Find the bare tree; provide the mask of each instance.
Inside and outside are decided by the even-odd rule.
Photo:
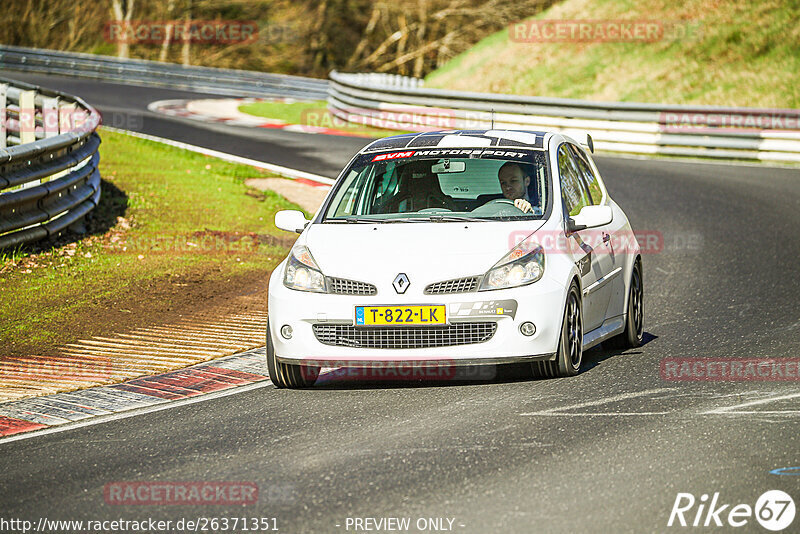
[[[410,73],[419,77],[441,65],[455,55],[467,49],[484,37],[503,28],[513,22],[534,15],[553,4],[555,0],[415,0],[411,2],[396,3],[382,2],[375,5],[360,41],[345,64],[349,70],[371,70],[382,72]]]
[[[324,77],[333,69],[388,72],[422,77],[485,37],[515,21],[534,16],[557,0],[339,0],[102,0],[98,2],[77,2],[73,0],[0,0],[5,24],[0,25],[0,42],[15,45],[90,52],[108,50],[106,39],[113,37],[118,56],[226,67],[309,75]],[[231,19],[256,21],[263,34],[249,42],[196,44],[192,42],[192,27],[199,20]],[[135,43],[131,26],[135,18],[143,20],[164,21],[163,41]],[[117,25],[112,36],[107,32],[110,17]]]
[[[159,61],[164,62],[167,60],[168,53],[174,27],[174,24],[172,19],[175,8],[175,0],[169,0],[167,8],[167,17],[168,21],[165,28],[165,34],[159,55]]]
[[[183,40],[181,56],[182,58],[182,64],[187,66],[191,64],[190,52],[191,42],[191,36],[192,14],[191,15],[192,4],[192,0],[187,0],[187,5],[185,13],[185,19],[183,31]]]
[[[135,0],[111,0],[111,7],[112,15],[117,23],[122,23],[123,33],[121,39],[117,44],[117,56],[121,58],[129,58],[129,45],[128,40],[131,36],[130,27],[135,5]]]

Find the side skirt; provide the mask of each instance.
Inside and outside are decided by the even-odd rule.
[[[603,341],[624,331],[626,317],[623,315],[608,319],[599,327],[583,335],[583,349],[587,350],[597,345]]]

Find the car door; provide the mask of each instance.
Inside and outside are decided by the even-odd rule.
[[[605,313],[606,319],[623,314],[625,283],[623,275],[627,255],[633,235],[628,226],[625,217],[615,216],[609,224],[596,230],[600,235],[602,245],[598,245],[610,261],[605,281],[610,287],[610,295],[608,308]],[[589,157],[581,148],[570,145],[576,162],[583,177],[593,204],[600,205],[607,202],[604,185]],[[616,214],[617,209],[612,206]]]
[[[606,316],[611,293],[611,288],[604,278],[612,269],[613,261],[609,256],[602,240],[602,228],[589,228],[567,234],[568,249],[581,273],[581,283],[583,291],[584,334],[601,326]],[[577,215],[582,208],[593,203],[584,178],[569,146],[566,142],[558,148],[558,165],[565,216]]]

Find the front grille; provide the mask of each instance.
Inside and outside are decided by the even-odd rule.
[[[426,294],[438,294],[471,292],[477,290],[479,281],[479,277],[475,276],[476,277],[468,277],[439,282],[428,285],[423,292]]]
[[[373,295],[377,294],[377,290],[375,286],[368,283],[338,278],[328,277],[327,280],[330,293],[334,294],[351,295]]]
[[[490,340],[497,328],[496,322],[465,322],[439,327],[357,327],[349,325],[339,325],[317,324],[313,325],[313,331],[318,341],[327,345],[361,348],[390,349],[406,349],[451,346],[480,343]]]

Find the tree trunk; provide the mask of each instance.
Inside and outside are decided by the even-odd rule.
[[[159,55],[159,61],[164,62],[167,60],[169,48],[172,36],[174,25],[172,18],[174,16],[175,0],[169,0],[167,10],[167,17],[168,22],[165,29],[165,35]]]
[[[130,29],[131,21],[135,6],[135,0],[111,0],[111,5],[112,15],[117,23],[122,23],[123,29],[123,33],[117,45],[117,56],[125,59],[129,58],[129,44],[128,40],[131,34]]]
[[[191,8],[191,0],[189,0],[185,18],[183,35],[182,56],[182,63],[185,67],[191,64],[190,52],[191,40],[191,25],[192,21]]]

